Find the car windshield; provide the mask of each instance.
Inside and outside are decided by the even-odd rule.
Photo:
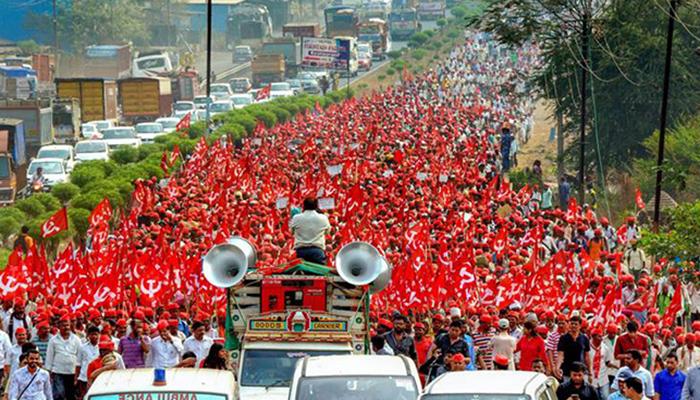
[[[251,52],[250,48],[242,47],[238,47],[236,48],[235,49],[235,53],[239,55],[247,55],[251,53]]]
[[[297,88],[301,87],[301,82],[298,80],[290,80],[286,82],[293,88]]]
[[[0,178],[5,178],[9,177],[10,173],[9,160],[7,157],[0,157]]]
[[[131,129],[108,129],[103,132],[103,139],[130,139],[135,138],[134,131]]]
[[[281,83],[271,83],[271,90],[274,91],[282,91],[291,90],[291,87],[289,83],[283,82],[279,82]]]
[[[513,394],[481,394],[483,393],[475,394],[462,393],[458,394],[436,394],[424,395],[423,398],[425,400],[530,400],[530,397],[528,395],[520,394],[517,395]]]
[[[242,368],[240,386],[247,386],[274,387],[288,387],[292,379],[297,360],[309,356],[338,355],[350,354],[346,351],[286,350],[245,350]]]
[[[158,133],[163,132],[163,126],[159,123],[155,123],[153,124],[140,124],[135,127],[136,132],[139,133]]]
[[[231,81],[231,85],[237,87],[247,87],[248,85],[248,81],[245,79],[235,79]]]
[[[101,131],[105,129],[107,129],[111,127],[111,125],[109,122],[105,121],[101,121],[99,122],[95,122],[94,124],[97,128],[97,129]]]
[[[66,149],[41,149],[38,153],[36,158],[40,159],[41,158],[58,158],[67,160],[70,159],[71,154],[70,150]]]
[[[388,399],[407,400],[415,400],[418,395],[418,390],[414,381],[411,377],[403,376],[345,376],[341,377],[328,377],[304,378],[299,381],[296,400],[354,399],[371,400],[384,400]]]
[[[92,133],[96,131],[97,129],[95,125],[82,125],[81,130],[82,132],[87,133]]]
[[[106,151],[106,144],[102,142],[80,142],[76,144],[75,149],[76,153],[98,153]]]
[[[177,123],[178,125],[179,120],[175,119],[167,119],[163,120],[157,120],[157,123],[161,124],[163,130],[164,129],[172,129],[176,128]]]
[[[245,96],[246,97],[240,96],[242,97],[232,97],[231,99],[235,105],[245,105],[253,103],[251,97]]]
[[[193,109],[193,105],[188,103],[176,103],[173,107],[175,111],[186,111],[191,110]]]
[[[213,112],[221,112],[231,110],[231,108],[232,108],[230,103],[215,103],[210,106],[210,110]]]
[[[228,91],[228,87],[223,85],[212,85],[210,90],[212,94],[213,93],[227,93]]]
[[[33,175],[40,166],[43,170],[43,174],[60,174],[64,173],[63,167],[62,163],[53,161],[46,161],[42,162],[32,162],[28,170],[28,175]]]

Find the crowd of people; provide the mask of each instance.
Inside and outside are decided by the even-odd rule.
[[[444,62],[419,77],[405,73],[401,83],[371,95],[305,113],[270,128],[258,127],[242,144],[219,140],[209,147],[202,138],[183,166],[166,181],[136,181],[128,215],[116,215],[102,202],[90,217],[90,249],[68,247],[51,263],[37,247],[14,253],[0,280],[6,318],[0,338],[10,400],[77,399],[100,373],[115,368],[191,366],[231,368],[220,343],[225,292],[207,283],[201,273],[201,257],[213,246],[236,234],[252,241],[258,252],[258,271],[268,274],[303,257],[322,263],[345,243],[363,239],[381,250],[393,268],[391,285],[372,297],[372,347],[376,354],[404,354],[415,360],[427,382],[443,372],[465,369],[515,369],[539,371],[561,379],[560,400],[617,398],[634,399],[659,395],[660,400],[679,399],[680,388],[695,399],[700,351],[694,346],[699,326],[685,323],[685,310],[696,320],[700,318],[700,286],[697,275],[663,259],[652,264],[637,245],[642,232],[633,217],[618,228],[573,198],[553,203],[551,189],[546,200],[537,188],[513,188],[505,173],[517,159],[517,147],[531,135],[533,101],[526,80],[539,65],[536,45],[513,49],[500,46],[487,35],[471,32]],[[291,217],[307,198],[303,208],[324,215],[312,217],[329,239],[299,233],[302,216]]]

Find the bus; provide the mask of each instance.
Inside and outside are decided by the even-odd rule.
[[[357,37],[357,31],[358,17],[355,7],[340,5],[338,6],[329,6],[324,9],[324,13],[326,29],[326,36],[330,38],[338,36],[342,36]]]

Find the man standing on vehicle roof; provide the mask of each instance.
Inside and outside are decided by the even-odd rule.
[[[298,257],[310,262],[318,264],[325,265],[326,261],[325,246],[326,248],[325,236],[330,230],[330,225],[328,217],[318,212],[318,200],[310,197],[303,200],[303,212],[294,216],[292,219],[291,227],[295,239],[294,248]]]

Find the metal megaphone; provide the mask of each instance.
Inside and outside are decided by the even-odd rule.
[[[335,265],[339,276],[346,282],[356,286],[360,286],[369,284],[375,281],[383,271],[382,257],[378,250],[370,244],[365,242],[352,242],[342,247],[340,251],[336,254]]]
[[[231,238],[226,242],[215,246],[210,249],[202,260],[202,268],[204,276],[212,285],[222,288],[228,288],[233,286],[240,282],[244,277],[247,271],[255,266],[257,259],[256,249],[247,239],[236,236]]]
[[[375,280],[370,284],[369,290],[370,294],[375,294],[380,292],[388,286],[391,281],[392,275],[392,269],[386,258],[382,256],[380,259],[380,270],[379,274]]]

